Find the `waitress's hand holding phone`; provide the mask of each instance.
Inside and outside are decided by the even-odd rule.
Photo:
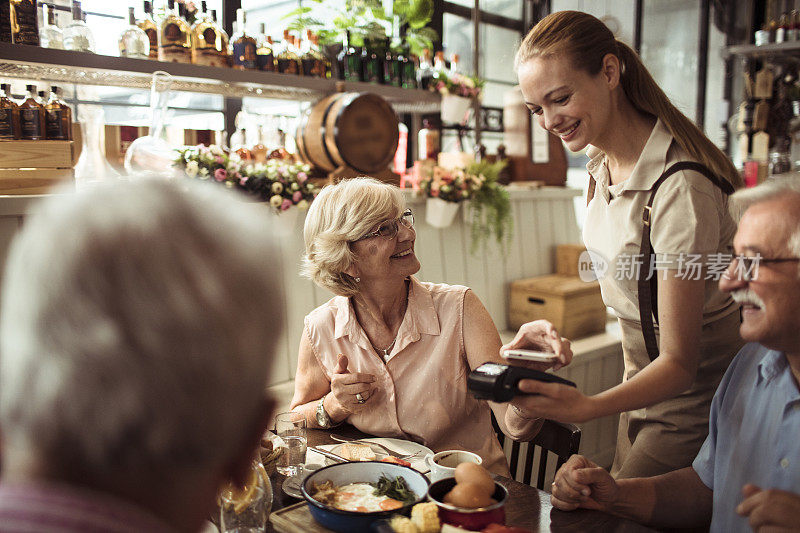
[[[522,325],[513,340],[500,348],[500,355],[514,364],[520,364],[536,370],[545,370],[551,367],[556,370],[571,363],[573,356],[569,340],[560,336],[552,324],[546,320],[536,320]],[[536,352],[526,354],[525,351]]]

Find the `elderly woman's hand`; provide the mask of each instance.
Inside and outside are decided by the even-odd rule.
[[[521,349],[536,350],[555,353],[557,357],[554,363],[514,362],[520,364],[538,370],[544,370],[552,366],[554,370],[570,364],[573,356],[569,340],[559,335],[552,323],[546,320],[537,320],[522,325],[513,340],[509,343],[501,347],[500,354],[509,349]]]
[[[331,378],[331,396],[336,405],[336,409],[330,414],[338,422],[351,414],[358,413],[368,406],[369,401],[375,390],[373,384],[376,378],[373,374],[363,373],[351,373],[348,369],[348,360],[345,355],[339,354],[336,368]],[[344,414],[337,417],[336,411]]]

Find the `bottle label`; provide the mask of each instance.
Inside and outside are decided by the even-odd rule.
[[[292,59],[283,59],[279,58],[277,61],[278,65],[278,69],[280,73],[296,74],[300,73],[299,67],[297,61]]]
[[[232,59],[233,65],[248,70],[254,70],[257,68],[256,59],[257,56],[255,43],[249,40],[240,40],[233,44],[233,54]]]
[[[45,126],[47,139],[52,140],[68,140],[69,136],[64,121],[64,111],[61,109],[49,109],[45,111]]]
[[[271,72],[275,70],[275,63],[274,56],[271,52],[267,54],[257,54],[257,66],[258,70]]]
[[[191,63],[191,50],[180,45],[176,44],[162,44],[162,45],[159,51],[159,60],[168,62]]]
[[[12,42],[19,44],[25,44],[37,46],[40,44],[38,28],[37,3],[29,1],[27,2],[6,2],[5,0],[1,3],[9,3],[14,6],[10,11],[10,21],[12,33]]]
[[[361,61],[359,56],[355,54],[349,54],[345,57],[344,64],[344,78],[348,81],[361,81]]]
[[[376,58],[369,58],[364,65],[364,81],[369,82],[380,83],[382,80],[382,67],[380,59]]]
[[[13,124],[13,115],[8,109],[0,108],[0,139],[15,139]]]
[[[211,48],[207,48],[203,49],[196,49],[194,53],[192,62],[199,65],[219,67],[223,67],[227,66],[227,61],[226,57],[215,49]]]
[[[20,116],[22,139],[39,139],[43,137],[43,134],[41,126],[41,109],[20,109]]]

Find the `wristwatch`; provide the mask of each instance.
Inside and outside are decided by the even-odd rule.
[[[333,424],[329,415],[324,408],[324,399],[327,397],[326,393],[319,401],[316,411],[316,421],[320,428],[327,429],[331,428]]]

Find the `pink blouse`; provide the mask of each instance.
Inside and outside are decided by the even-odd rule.
[[[338,353],[348,356],[350,372],[370,373],[376,377],[377,390],[369,400],[369,408],[348,417],[347,421],[363,432],[379,436],[406,439],[423,444],[435,452],[452,449],[471,451],[481,456],[485,467],[495,473],[509,477],[508,464],[491,425],[488,402],[475,399],[467,389],[467,376],[470,370],[466,355],[462,331],[463,325],[464,299],[468,287],[420,282],[411,276],[407,309],[395,343],[385,362],[376,353],[357,320],[349,297],[336,296],[310,313],[305,320],[305,331],[314,353],[329,379],[337,365]]]

